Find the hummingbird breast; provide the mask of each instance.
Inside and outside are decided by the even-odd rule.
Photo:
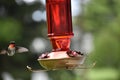
[[[10,56],[13,56],[15,53],[15,47],[13,48],[8,48],[8,52],[6,53]]]

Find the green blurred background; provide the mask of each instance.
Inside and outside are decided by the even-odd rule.
[[[94,68],[85,70],[76,70],[70,71],[64,70],[52,71],[36,73],[29,72],[26,68],[27,64],[28,65],[36,69],[43,69],[39,65],[37,61],[38,57],[44,52],[51,51],[52,47],[50,42],[47,36],[47,31],[45,4],[45,0],[0,0],[0,49],[3,49],[8,47],[9,41],[13,40],[16,41],[17,45],[23,46],[29,48],[30,50],[31,51],[25,54],[15,54],[17,55],[11,57],[4,55],[0,55],[0,80],[120,80],[120,61],[119,63],[120,57],[120,21],[120,9],[119,11],[120,5],[120,1],[118,0],[71,0],[72,2],[72,11],[76,10],[76,14],[72,12],[73,30],[75,35],[72,39],[71,48],[72,49],[80,51],[85,51],[89,55],[87,58],[88,64],[92,64],[95,60],[97,62]]]

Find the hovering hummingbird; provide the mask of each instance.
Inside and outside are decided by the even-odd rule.
[[[7,49],[3,50],[0,51],[0,54],[7,54],[8,56],[12,56],[16,53],[19,53],[28,52],[28,49],[24,47],[18,46],[17,47],[15,41],[10,41],[10,42]]]

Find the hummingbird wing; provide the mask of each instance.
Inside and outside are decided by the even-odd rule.
[[[7,54],[7,50],[2,50],[1,49],[0,54]]]
[[[16,53],[21,53],[30,51],[28,49],[24,47],[16,46]]]

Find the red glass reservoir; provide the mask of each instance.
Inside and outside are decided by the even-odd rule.
[[[46,0],[46,4],[47,16],[48,32],[48,36],[50,39],[53,47],[53,51],[65,51],[69,50],[70,44],[70,38],[73,36],[72,25],[71,9],[71,0]]]

